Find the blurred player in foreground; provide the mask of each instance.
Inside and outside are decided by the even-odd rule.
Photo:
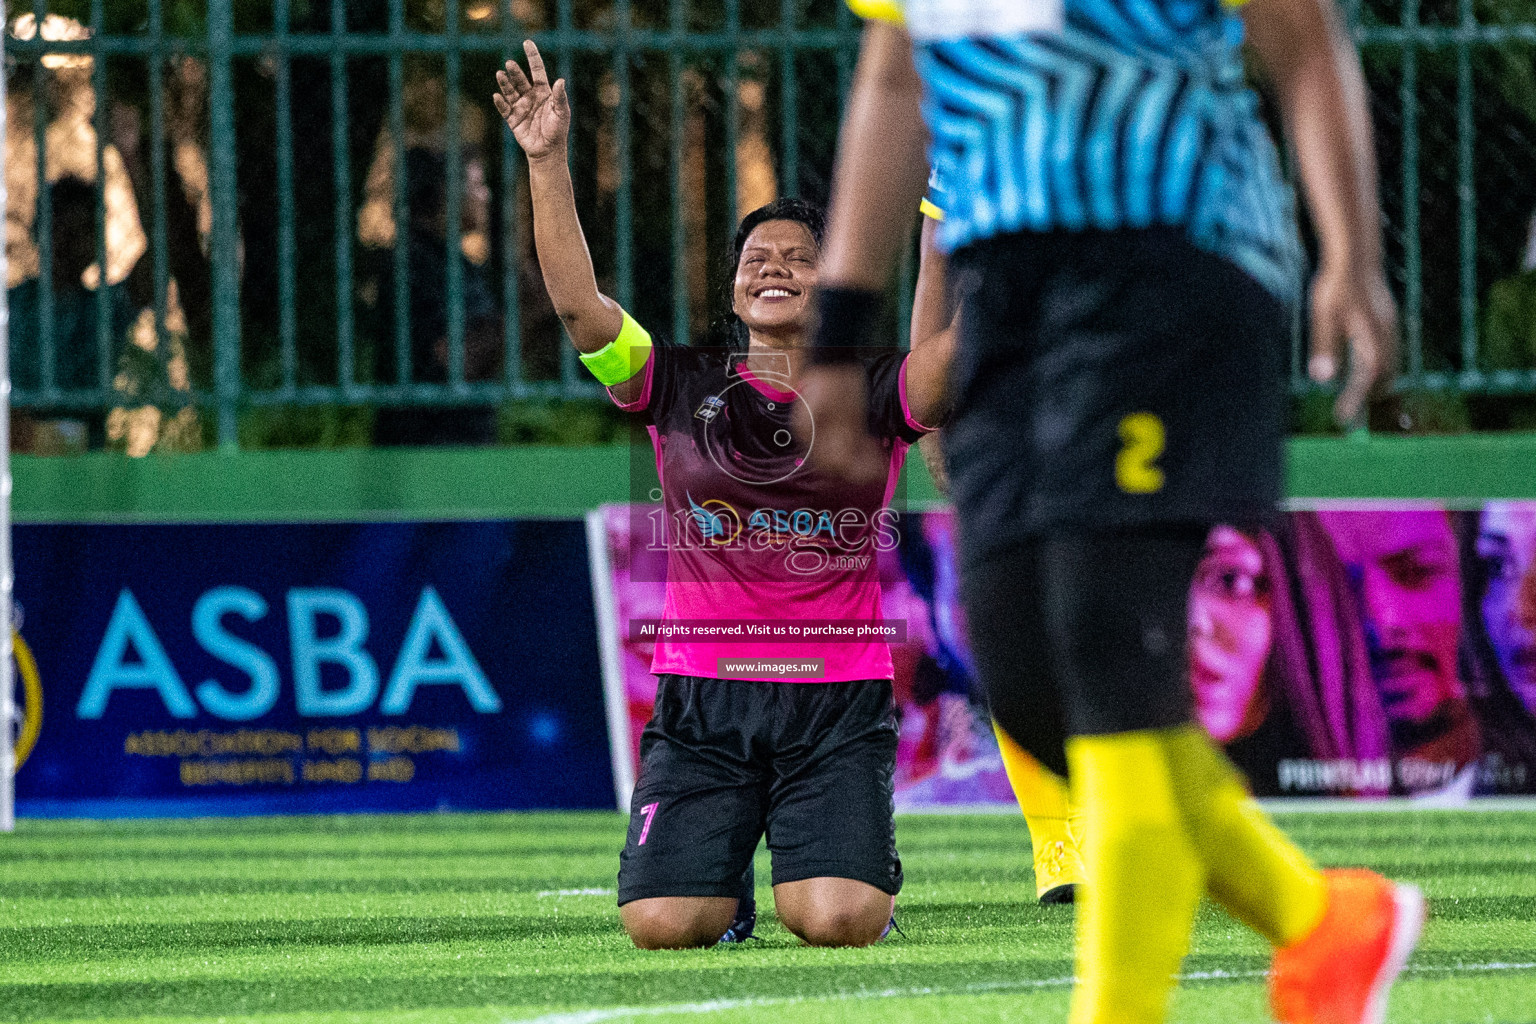
[[[497,108],[528,157],[537,252],[549,296],[585,363],[622,409],[643,416],[652,439],[666,513],[667,585],[662,627],[739,630],[746,637],[784,621],[881,623],[877,558],[888,503],[906,451],[937,412],[949,361],[939,345],[877,355],[859,364],[870,413],[860,429],[876,435],[886,469],[862,486],[819,468],[790,430],[821,258],[821,211],[795,199],[780,200],[746,216],[735,235],[732,344],[725,348],[659,344],[613,300],[600,293],[575,206],[567,156],[570,109],[563,80],[550,84],[536,46],[527,42],[528,75],[512,60],[498,76]],[[766,830],[779,920],[812,945],[869,945],[888,928],[903,875],[894,840],[893,785],[896,745],[890,649],[884,639],[710,642],[662,635],[651,668],[660,677],[653,718],[644,731],[628,836],[621,858],[618,896],[623,924],[637,947],[654,949],[712,945],[735,927],[743,877]],[[775,669],[788,661],[818,665],[789,682]]]
[[[1030,834],[1037,897],[1042,904],[1071,903],[1084,874],[1079,845],[1082,837],[1074,834],[1074,818],[1079,832],[1082,818],[1072,810],[1066,782],[1028,753],[994,719],[993,726],[1009,784],[1019,804]],[[912,307],[910,336],[915,347],[947,333],[945,344],[953,347],[953,333],[957,330],[956,309],[947,258],[937,245],[937,229],[944,219],[942,187],[936,176],[930,176],[927,194],[921,202],[922,221],[918,275]],[[935,430],[919,440],[919,449],[940,491],[949,492],[941,448],[942,431]]]
[[[862,382],[838,348],[873,330],[882,290],[910,224],[891,213],[917,205],[924,178],[922,109],[932,131],[931,161],[950,198],[939,242],[952,256],[960,297],[959,336],[945,454],[962,533],[969,624],[994,716],[1015,740],[1070,781],[1087,820],[1072,1024],[1160,1023],[1204,892],[1275,945],[1271,1008],[1286,1024],[1377,1024],[1385,1013],[1386,992],[1415,945],[1425,911],[1421,893],[1364,871],[1320,871],[1257,810],[1237,773],[1194,721],[1186,648],[1190,584],[1211,526],[1271,516],[1281,495],[1286,307],[1295,297],[1298,253],[1288,193],[1237,52],[1244,32],[1274,82],[1320,238],[1322,261],[1311,291],[1312,376],[1335,378],[1348,338],[1350,371],[1335,411],[1349,421],[1395,364],[1395,310],[1382,273],[1374,158],[1358,58],[1328,0],[1253,0],[1238,19],[1213,0],[1191,2],[853,0],[876,20],[868,26],[840,143],[814,353],[821,366],[803,390],[825,455],[855,477],[871,472],[858,397]]]

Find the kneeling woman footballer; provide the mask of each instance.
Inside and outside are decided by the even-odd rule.
[[[784,926],[812,945],[861,946],[876,942],[888,928],[903,875],[894,842],[893,777],[896,746],[891,657],[886,640],[856,633],[882,621],[876,551],[893,543],[898,522],[888,507],[906,451],[940,417],[948,360],[948,336],[908,354],[892,349],[862,356],[868,430],[884,473],[854,483],[818,468],[813,432],[794,429],[795,387],[807,354],[824,221],[818,208],[786,198],[750,213],[735,232],[730,344],[711,348],[656,342],[624,309],[599,291],[574,202],[567,158],[570,107],[563,80],[550,84],[538,49],[527,42],[528,74],[510,60],[499,74],[495,105],[528,157],[536,249],[549,295],[583,361],[619,407],[643,419],[653,444],[662,490],[668,563],[664,617],[652,667],[659,680],[654,716],[642,736],[640,768],[619,875],[618,901],[624,928],[642,949],[713,945],[734,928],[744,877],[764,833],[772,854],[775,909]],[[810,629],[819,624],[855,625],[855,634],[794,641],[698,639],[699,620],[756,637],[762,628]],[[782,671],[792,659],[803,677],[789,680]]]

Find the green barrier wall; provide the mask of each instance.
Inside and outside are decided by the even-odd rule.
[[[14,457],[13,515],[16,522],[451,519],[578,516],[600,503],[630,500],[630,458],[626,446],[594,448],[534,447],[461,450],[368,449],[184,455],[133,459],[107,454],[50,458]],[[1295,499],[1429,499],[1468,505],[1492,498],[1536,498],[1536,434],[1490,434],[1442,437],[1302,438],[1290,442],[1288,493]],[[917,505],[941,500],[919,458],[908,460],[906,500]]]

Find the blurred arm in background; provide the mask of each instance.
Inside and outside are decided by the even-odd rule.
[[[929,214],[922,218],[919,265],[910,324],[910,338],[913,351],[934,352],[947,366],[953,357],[958,331],[958,309],[954,296],[950,293],[947,258],[937,245],[936,237],[939,221]],[[949,483],[943,461],[941,431],[936,430],[919,439],[918,448],[931,477],[941,494],[947,494]],[[947,371],[939,381],[944,387],[934,403],[947,414],[951,398],[948,389],[949,378]]]
[[[903,27],[872,20],[865,27],[852,88],[840,132],[827,233],[819,279],[821,316],[817,331],[819,353],[862,336],[869,328],[868,322],[837,322],[827,293],[834,290],[858,301],[840,303],[844,311],[861,305],[875,308],[911,229],[909,212],[917,209],[927,172],[925,153],[927,135],[921,114],[922,85],[913,63],[911,39]],[[861,374],[846,365],[810,367],[798,389],[815,416],[817,459],[829,470],[861,480],[882,471],[870,454]],[[927,353],[915,344],[908,365],[909,399],[912,395],[914,371],[922,379],[939,366],[938,352]],[[927,392],[920,381],[916,390]]]
[[[907,212],[917,210],[927,173],[925,151],[928,135],[921,116],[922,85],[913,63],[911,38],[903,27],[873,20],[865,27],[855,77],[840,133],[821,281],[823,286],[877,291],[883,289],[909,236],[911,222]]]
[[[1321,262],[1311,287],[1311,355],[1308,372],[1318,382],[1336,378],[1346,342],[1349,349],[1349,374],[1334,409],[1340,422],[1349,423],[1361,417],[1368,395],[1389,386],[1397,367],[1397,311],[1383,272],[1376,158],[1367,98],[1357,50],[1345,32],[1331,0],[1253,0],[1242,9],[1248,41],[1276,89],[1288,138],[1296,155],[1307,204],[1320,240]]]

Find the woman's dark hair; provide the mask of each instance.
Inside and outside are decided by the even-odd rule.
[[[1241,531],[1259,548],[1270,587],[1271,647],[1262,682],[1272,705],[1258,731],[1229,745],[1226,752],[1248,775],[1259,795],[1283,795],[1278,784],[1278,760],[1301,756],[1323,761],[1344,760],[1380,764],[1390,757],[1389,727],[1370,668],[1363,621],[1347,576],[1330,539],[1315,512],[1293,510],[1261,528],[1251,525]],[[1390,778],[1382,777],[1377,785],[1361,785],[1350,790],[1359,795],[1384,795],[1390,788]]]
[[[735,233],[731,250],[721,267],[722,287],[722,308],[713,333],[716,341],[743,352],[748,344],[747,331],[734,310],[734,280],[746,242],[756,228],[769,221],[786,220],[801,224],[810,232],[818,248],[822,245],[825,226],[825,213],[819,205],[794,197],[782,197],[752,211],[742,219]]]

